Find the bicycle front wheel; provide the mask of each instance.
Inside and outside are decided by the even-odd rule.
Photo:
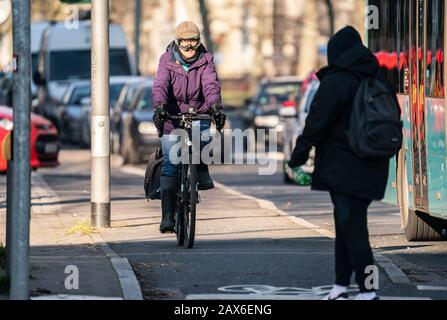
[[[175,215],[175,227],[177,242],[177,246],[182,247],[180,246],[184,246],[185,241],[184,224],[184,217],[183,206],[181,202],[181,197],[178,198],[180,199],[177,199]]]
[[[198,195],[197,182],[197,165],[194,165],[185,165],[184,169],[186,169],[186,184],[185,197],[184,210],[184,223],[185,247],[189,249],[193,248],[194,244],[195,235],[196,217],[196,208]]]

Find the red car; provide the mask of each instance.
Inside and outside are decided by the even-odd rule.
[[[41,167],[54,167],[59,165],[58,156],[60,148],[60,144],[57,129],[49,120],[35,114],[31,114],[31,168],[34,170]],[[0,144],[2,144],[6,137],[13,128],[12,118],[13,116],[13,112],[12,108],[0,106]],[[4,172],[7,171],[7,160],[3,158],[3,156],[0,152],[0,172]]]

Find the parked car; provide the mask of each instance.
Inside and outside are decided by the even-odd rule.
[[[63,140],[66,141],[77,144],[83,147],[89,147],[91,143],[91,81],[77,81],[69,86],[57,113],[58,114],[57,118],[61,128]],[[129,79],[128,77],[111,77],[110,82],[109,96],[110,102],[110,106],[113,106],[117,101],[121,91]]]
[[[111,113],[111,130],[112,148],[112,152],[116,154],[121,154],[121,140],[120,138],[122,125],[123,115],[126,117],[129,111],[137,90],[146,83],[152,83],[153,79],[149,77],[130,77],[121,91],[120,95],[116,103],[112,106]]]
[[[56,115],[56,122],[60,132],[61,140],[73,143],[81,143],[81,136],[82,130],[81,126],[82,108],[82,104],[90,103],[91,91],[91,85],[90,81],[77,81],[70,84],[63,97],[62,102],[57,108]]]
[[[130,82],[131,83],[135,81],[141,81],[141,77],[111,77],[110,81],[109,94],[110,117],[111,125],[111,129],[113,133],[112,129],[115,116],[115,109],[114,107],[117,103],[125,86]],[[82,105],[81,109],[80,126],[81,130],[80,141],[80,145],[84,147],[90,147],[91,143],[91,99],[85,99]],[[112,135],[112,141],[113,139],[113,134]]]
[[[313,79],[308,85],[300,104],[299,109],[299,134],[301,134],[305,126],[305,122],[309,113],[315,96],[318,90],[320,85],[320,81],[317,79]]]
[[[315,95],[319,88],[320,83],[318,79],[313,79],[305,86],[307,87],[301,100],[298,109],[298,113],[293,116],[291,112],[286,109],[291,109],[284,106],[282,113],[283,116],[291,116],[296,121],[291,121],[291,119],[287,119],[286,125],[284,126],[283,135],[285,143],[284,154],[285,163],[291,159],[291,154],[295,146],[297,137],[302,134],[305,126],[306,119],[310,111]],[[312,174],[314,166],[315,151],[314,147],[310,153],[309,160],[302,169],[307,173]],[[288,174],[284,171],[284,181],[287,183],[293,183]]]
[[[119,140],[119,150],[124,159],[124,163],[138,163],[148,158],[150,154],[154,152],[156,148],[160,146],[160,141],[157,130],[153,122],[152,93],[153,80],[149,80],[141,84],[134,89],[135,91],[132,101],[127,109],[120,110],[121,117],[117,127]]]
[[[303,83],[301,79],[293,77],[279,77],[274,79],[268,80],[261,82],[258,88],[257,93],[254,98],[249,100],[247,108],[249,118],[251,122],[251,126],[255,129],[263,129],[265,130],[274,129],[281,133],[283,129],[279,112],[283,105],[291,102],[298,103],[300,89]]]
[[[31,114],[31,168],[35,170],[42,167],[55,167],[59,165],[58,156],[60,149],[60,144],[57,129],[49,120],[35,114]],[[9,107],[0,106],[0,143],[4,141],[6,137],[10,133],[13,128],[13,109]],[[3,158],[3,156],[0,152],[0,172],[7,172],[7,160]]]

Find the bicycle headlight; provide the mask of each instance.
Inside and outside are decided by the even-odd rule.
[[[1,128],[8,131],[12,131],[13,129],[13,121],[12,121],[8,119],[0,119],[0,128]]]
[[[152,122],[143,122],[139,124],[138,129],[139,133],[143,135],[157,135],[158,133],[157,128],[156,128],[154,123]]]

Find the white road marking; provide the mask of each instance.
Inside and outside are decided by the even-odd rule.
[[[383,268],[393,283],[404,284],[410,284],[411,282],[405,273],[398,267],[387,257],[378,253],[374,253],[374,257],[376,262]]]
[[[270,295],[248,294],[192,294],[185,297],[186,300],[242,300],[240,301],[247,300],[320,300],[324,297],[319,296],[305,295],[301,296],[291,295],[293,296],[285,295]]]
[[[289,214],[279,209],[273,202],[244,194],[234,189],[217,182],[214,182],[215,186],[220,189],[221,189],[227,193],[244,199],[256,201],[261,208],[266,209],[285,217],[300,226],[314,231],[330,239],[335,239],[335,234],[328,230],[319,227],[301,218]],[[377,262],[383,269],[393,283],[398,284],[409,284],[411,282],[404,272],[389,259],[378,253],[375,253],[374,256]],[[129,166],[126,166],[120,169],[122,172],[135,175],[144,176],[146,170]]]
[[[422,285],[418,285],[417,288],[418,290],[423,291],[447,291],[447,286],[432,286]]]
[[[195,295],[190,295],[186,298],[192,300],[196,299],[198,300],[207,298],[207,296],[215,297],[215,299],[235,299],[248,300],[252,299],[257,300],[320,300],[328,295],[332,289],[332,285],[314,287],[310,289],[290,287],[277,287],[262,285],[238,285],[218,288],[218,291],[227,292],[227,294]],[[380,297],[381,300],[431,300],[430,298],[426,297]],[[350,294],[350,298],[353,299],[358,291],[358,286],[352,285],[346,293]]]
[[[49,301],[58,300],[123,300],[123,298],[117,297],[100,297],[96,296],[78,295],[47,295],[49,296],[45,296],[31,297],[31,300],[51,300]]]
[[[321,300],[324,298],[320,296],[305,295],[299,296],[279,295],[275,295],[241,294],[192,294],[185,297],[186,300],[242,300],[268,300],[266,301],[275,300],[289,300],[293,301],[304,300],[308,301],[311,300]],[[387,301],[387,300],[394,301],[428,301],[433,299],[426,297],[402,297],[380,296],[380,300]],[[353,300],[355,296],[351,296],[349,300]]]

